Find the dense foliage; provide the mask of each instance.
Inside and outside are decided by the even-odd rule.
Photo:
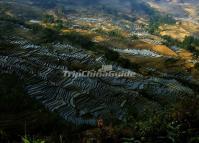
[[[169,15],[162,15],[159,13],[153,10],[151,10],[150,14],[151,12],[150,18],[149,27],[148,29],[149,33],[156,34],[158,34],[158,30],[160,25],[163,24],[175,24],[175,20]]]
[[[167,35],[161,37],[165,40],[164,41],[163,44],[169,47],[174,46],[180,46],[181,44],[181,42],[177,41],[179,40],[174,39],[169,36],[165,36]]]
[[[181,47],[186,49],[192,52],[196,55],[199,56],[199,50],[197,49],[199,46],[199,39],[195,38],[191,36],[187,36],[187,38],[186,36],[183,42],[182,41]]]
[[[199,56],[199,49],[198,51],[199,43],[199,39],[197,38],[192,37],[194,36],[186,36],[182,42],[179,41],[168,36],[162,36],[163,40],[164,38],[164,43],[162,43],[168,46],[168,47],[175,46],[188,50],[193,53],[197,56]]]

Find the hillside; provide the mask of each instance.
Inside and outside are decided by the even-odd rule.
[[[189,1],[182,1],[152,0],[148,1],[128,0],[43,0],[1,0],[0,5],[0,88],[1,92],[0,97],[0,142],[28,142],[44,142],[85,143],[89,142],[110,143],[138,142],[149,143],[172,142],[181,143],[186,142],[193,143],[198,142],[199,128],[198,121],[199,89],[199,51],[198,28],[197,19],[198,15],[188,10],[193,17],[187,20],[187,13],[181,17],[176,12],[184,11],[184,4]],[[165,3],[172,6],[169,10],[164,7]],[[195,4],[194,0],[189,2],[189,6]]]

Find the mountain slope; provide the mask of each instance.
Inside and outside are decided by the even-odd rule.
[[[22,137],[26,121],[29,126],[25,129],[30,136],[41,136],[46,139],[55,137],[52,142],[124,142],[174,142],[190,142],[196,138],[199,132],[198,121],[199,68],[197,56],[199,43],[194,37],[187,37],[181,42],[170,37],[160,35],[160,27],[167,34],[169,25],[174,31],[176,23],[166,11],[161,13],[156,8],[152,8],[147,2],[131,0],[57,0],[2,0],[0,4],[0,72],[7,77],[2,76],[0,82],[2,109],[6,109],[0,117],[0,141],[7,137],[9,143],[12,134]],[[21,102],[24,96],[28,96],[50,112],[42,111],[39,107],[23,109],[21,107],[30,107],[26,103],[35,106],[32,102]],[[57,113],[61,122],[55,123],[57,117],[50,120],[51,113]],[[16,118],[15,107],[20,108],[21,116]],[[181,1],[171,1],[169,4],[175,7]],[[165,1],[153,1],[156,5],[165,3]],[[18,79],[22,82],[20,86],[16,86]],[[10,106],[6,103],[18,104]],[[22,113],[27,110],[28,115]],[[47,115],[40,117],[40,113]],[[178,31],[184,31],[180,27]],[[55,130],[51,136],[51,130]],[[5,133],[10,135],[6,137]],[[24,116],[23,120],[19,119]]]

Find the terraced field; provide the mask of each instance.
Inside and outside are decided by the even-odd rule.
[[[96,125],[96,121],[100,116],[106,117],[107,114],[114,113],[115,117],[121,120],[125,120],[125,105],[131,103],[136,103],[137,99],[142,98],[143,94],[144,93],[152,97],[157,97],[174,95],[177,97],[194,94],[194,90],[190,89],[174,79],[166,79],[169,75],[160,74],[164,77],[160,78],[151,76],[146,77],[138,73],[136,73],[134,78],[125,78],[113,77],[101,78],[79,77],[64,77],[63,73],[71,68],[69,66],[77,65],[91,68],[92,67],[101,66],[104,64],[108,64],[106,59],[97,60],[98,58],[88,54],[84,49],[74,47],[68,44],[54,44],[53,47],[54,50],[52,54],[47,48],[35,45],[21,38],[12,38],[7,41],[14,46],[13,50],[1,55],[1,72],[6,73],[16,73],[21,78],[27,81],[26,83],[25,90],[27,94],[41,102],[45,107],[51,111],[54,111],[60,114],[64,119],[77,125],[82,124]],[[116,63],[114,69],[119,70],[121,69]],[[192,79],[184,79],[188,82],[192,82]]]

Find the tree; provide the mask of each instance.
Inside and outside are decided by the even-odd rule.
[[[199,45],[199,40],[198,39],[193,37],[194,36],[186,36],[184,40],[181,45],[181,47],[188,50],[192,52],[197,56],[199,56],[199,50],[197,50],[197,48]]]
[[[194,67],[195,69],[199,70],[199,63],[196,63]]]
[[[119,57],[119,53],[109,49],[105,51],[105,57],[109,60],[113,61],[117,61]]]
[[[114,37],[121,37],[121,31],[119,30],[113,30],[109,32],[108,31],[108,35]]]
[[[181,43],[175,39],[172,38],[172,37],[165,35],[161,37],[165,40],[164,41],[163,44],[169,47],[174,46],[180,46]]]
[[[183,42],[182,43],[182,47],[189,50],[193,50],[193,47],[194,37],[190,36],[186,36]]]
[[[63,28],[63,21],[61,20],[56,20],[55,24],[56,22],[55,28],[58,32],[59,31]]]
[[[43,21],[46,23],[53,23],[54,21],[54,17],[51,15],[45,15]]]
[[[134,40],[138,40],[140,38],[136,35],[132,35],[131,38]]]
[[[91,49],[89,48],[95,47],[95,43],[91,40],[91,37],[86,35],[82,35],[81,33],[75,32],[72,32],[65,34],[64,37],[74,44],[80,45],[82,48]]]

